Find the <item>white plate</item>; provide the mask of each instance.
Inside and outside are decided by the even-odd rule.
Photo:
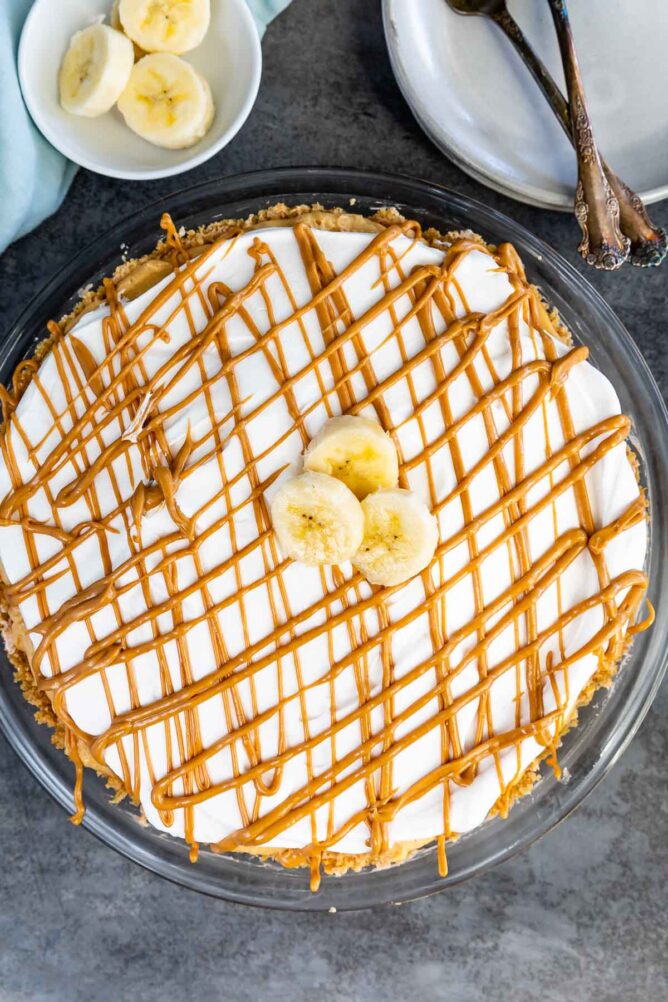
[[[72,34],[109,14],[112,0],[58,0],[56,14],[53,0],[35,0],[24,26],[19,47],[19,76],[24,99],[33,120],[45,137],[66,156],[82,166],[107,176],[131,179],[153,179],[182,173],[209,159],[226,145],[242,126],[254,104],[260,82],[262,57],[256,26],[244,0],[212,0],[211,25],[203,43],[184,57],[209,81],[216,106],[216,115],[211,129],[198,144],[186,150],[166,150],[148,143],[129,129],[117,109],[95,119],[87,119],[65,113],[59,103],[57,77],[60,64]]]
[[[488,186],[526,202],[547,208],[572,209],[576,173],[573,152],[543,97],[508,40],[496,25],[483,17],[463,17],[453,12],[443,0],[383,0],[385,32],[394,72],[401,89],[422,128],[439,147],[463,169]],[[668,197],[668,0],[571,0],[568,5],[598,144],[615,171],[649,203]],[[564,86],[555,32],[546,0],[508,0],[508,7],[560,85]]]

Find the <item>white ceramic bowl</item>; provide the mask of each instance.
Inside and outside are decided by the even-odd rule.
[[[245,0],[212,0],[211,25],[203,43],[184,57],[209,81],[216,107],[215,119],[208,134],[195,146],[182,150],[166,150],[150,144],[131,131],[116,108],[99,118],[88,119],[68,114],[60,107],[57,81],[60,64],[73,33],[109,14],[112,0],[59,0],[56,14],[53,0],[35,0],[25,23],[20,42],[18,60],[20,82],[25,102],[36,125],[54,147],[80,165],[106,176],[139,180],[148,180],[182,173],[206,161],[222,149],[240,129],[252,109],[260,83],[262,58],[257,30]]]

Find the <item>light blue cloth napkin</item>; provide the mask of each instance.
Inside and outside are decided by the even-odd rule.
[[[272,20],[288,6],[291,0],[246,0],[257,24],[260,37],[263,35],[267,25]]]
[[[23,24],[33,0],[3,0],[0,4],[0,252],[13,241],[31,230],[56,210],[62,201],[76,172],[76,166],[60,155],[41,135],[30,119],[21,96],[16,65],[18,42]]]
[[[29,232],[59,208],[78,167],[63,157],[44,139],[32,122],[21,97],[17,69],[17,50],[22,27],[33,0],[0,0],[0,254],[12,242]],[[262,36],[268,23],[288,6],[291,0],[247,0]]]

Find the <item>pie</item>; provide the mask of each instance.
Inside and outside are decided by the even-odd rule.
[[[200,847],[272,857],[287,866],[310,866],[314,889],[322,871],[336,873],[398,862],[434,842],[441,874],[446,872],[446,843],[507,809],[535,780],[543,758],[558,770],[558,746],[597,687],[608,684],[635,632],[646,591],[647,504],[616,391],[529,283],[512,245],[489,246],[473,233],[440,234],[387,209],[370,218],[340,209],[278,205],[244,221],[221,221],[187,234],[164,217],[165,239],[147,257],[126,263],[49,330],[34,356],[18,365],[11,389],[4,389],[0,469],[0,554],[5,643],[20,683],[76,767],[76,822],[84,816],[83,767],[91,767],[137,805],[150,824],[186,841],[194,861]],[[285,557],[271,522],[271,500],[328,420],[342,413],[373,419],[390,435],[399,456],[399,485],[415,493],[438,522],[437,548],[427,568],[397,586],[372,585],[350,562],[313,567]]]

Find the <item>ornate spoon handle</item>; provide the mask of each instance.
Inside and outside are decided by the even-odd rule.
[[[620,215],[619,204],[605,176],[594,139],[566,6],[565,0],[548,0],[557,33],[567,85],[571,115],[572,134],[578,163],[578,179],[575,201],[575,213],[583,235],[578,251],[587,262],[600,269],[611,270],[619,268],[629,258],[630,240],[622,234],[619,224]]]
[[[619,224],[622,233],[630,239],[630,260],[635,265],[646,267],[660,265],[668,252],[668,237],[665,231],[652,223],[640,198],[616,174],[599,154],[601,164],[611,189],[619,204],[620,216]],[[543,92],[570,141],[574,144],[571,118],[568,104],[554,80],[543,63],[536,55],[517,23],[508,11],[504,10],[491,16],[508,37]]]

